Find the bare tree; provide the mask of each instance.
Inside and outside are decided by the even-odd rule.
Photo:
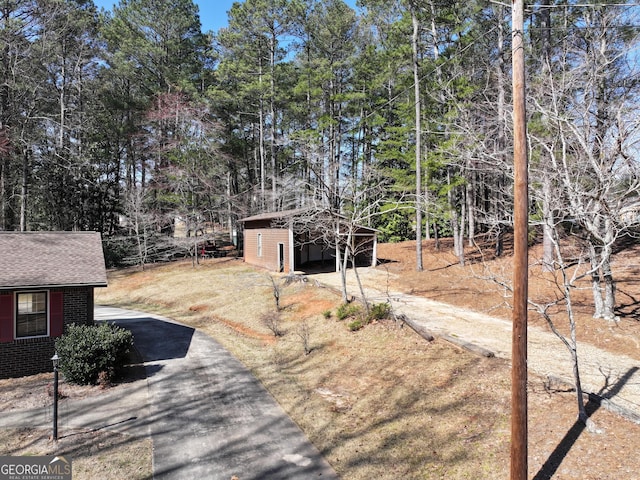
[[[280,287],[276,282],[274,278],[270,275],[269,274],[269,278],[271,282],[273,295],[274,297],[275,305],[277,313],[278,312],[280,311],[280,301],[281,291]]]
[[[310,338],[311,340],[311,328],[307,320],[303,320],[298,327],[296,331],[297,336],[300,338],[303,348],[305,355],[309,355],[312,350],[311,343]]]
[[[284,333],[281,327],[281,312],[277,311],[269,311],[262,314],[261,318],[262,322],[272,333],[276,337],[283,336]]]
[[[306,214],[297,216],[293,227],[296,232],[303,232],[302,236],[308,243],[321,243],[329,247],[335,254],[336,268],[341,274],[342,300],[346,303],[349,299],[347,280],[347,271],[350,266],[357,280],[360,297],[367,311],[369,307],[363,286],[358,273],[358,263],[364,259],[370,266],[375,247],[375,232],[369,227],[381,213],[380,205],[389,201],[383,197],[384,186],[377,177],[374,169],[369,169],[365,175],[368,177],[359,182],[354,179],[343,183],[340,192],[340,197],[343,207],[342,212],[320,206],[309,208]],[[401,197],[396,205],[402,204]]]
[[[141,188],[135,188],[128,192],[127,200],[124,206],[126,215],[125,226],[130,229],[134,236],[137,248],[137,259],[136,263],[143,269],[147,261],[148,253],[147,242],[151,223],[151,219],[149,214],[145,212],[144,203],[145,199],[145,195]]]
[[[529,304],[542,316],[553,333],[557,336],[567,349],[571,357],[573,377],[578,411],[578,419],[587,426],[588,430],[592,432],[597,432],[597,428],[589,418],[585,408],[584,397],[580,374],[576,320],[573,297],[575,292],[579,287],[579,282],[593,273],[585,264],[588,254],[589,244],[583,239],[577,239],[573,247],[567,246],[571,237],[563,234],[561,223],[555,223],[547,228],[552,234],[550,238],[554,247],[554,264],[556,285],[559,295],[554,299],[543,301],[529,300]],[[560,319],[551,313],[551,308],[559,305],[564,307],[569,334],[564,335],[559,327]],[[573,252],[568,259],[565,251]],[[565,248],[560,244],[565,242]]]
[[[609,26],[630,21],[614,9],[585,9],[580,19],[590,28],[575,28],[573,40],[563,44],[564,49],[558,53],[563,61],[553,70],[549,65],[539,85],[538,95],[532,97],[537,115],[537,127],[531,133],[532,148],[542,157],[534,173],[534,184],[542,187],[536,196],[545,207],[545,228],[552,224],[554,215],[560,215],[572,225],[572,229],[583,237],[588,248],[594,303],[594,318],[615,319],[615,285],[611,262],[614,245],[629,231],[629,218],[624,214],[640,201],[640,170],[636,161],[639,144],[640,127],[636,119],[637,97],[640,90],[637,67],[628,60],[627,51],[639,43],[637,34],[618,36]],[[553,208],[547,205],[552,196],[557,200]]]

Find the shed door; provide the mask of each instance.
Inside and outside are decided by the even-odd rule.
[[[278,272],[283,272],[285,267],[284,247],[284,243],[278,243]]]

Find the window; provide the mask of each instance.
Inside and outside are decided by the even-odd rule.
[[[17,338],[25,337],[44,336],[48,335],[47,314],[47,292],[26,292],[17,294],[16,333]]]
[[[262,256],[262,235],[263,234],[259,233],[257,235],[257,256],[260,257]]]

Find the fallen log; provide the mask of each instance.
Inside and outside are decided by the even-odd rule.
[[[441,335],[441,338],[462,348],[476,354],[489,358],[495,357],[495,353],[489,350],[456,337],[449,335]]]
[[[430,342],[434,340],[434,335],[429,331],[421,325],[413,321],[403,314],[399,314],[401,315],[396,315],[396,320],[405,323],[417,333],[425,339]]]

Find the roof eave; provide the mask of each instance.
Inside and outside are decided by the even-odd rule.
[[[66,288],[71,288],[94,287],[106,287],[108,286],[107,282],[95,282],[93,283],[65,284],[47,284],[25,285],[0,285],[0,291],[15,290],[34,290],[39,289]]]

